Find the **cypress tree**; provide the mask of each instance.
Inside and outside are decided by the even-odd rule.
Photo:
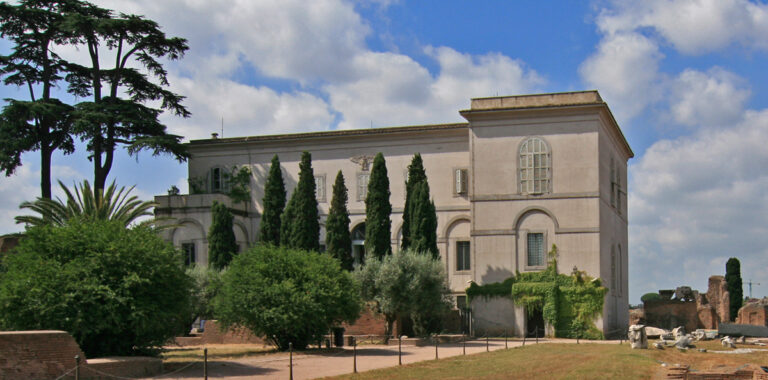
[[[404,250],[410,246],[411,238],[410,228],[411,222],[411,216],[410,211],[413,194],[413,190],[416,184],[422,182],[426,183],[427,179],[425,170],[423,166],[423,162],[420,153],[416,153],[413,157],[411,164],[408,167],[408,177],[405,184],[406,192],[406,197],[403,214],[402,239],[401,249]]]
[[[439,258],[439,252],[437,246],[437,239],[436,234],[437,224],[437,220],[434,203],[429,198],[429,188],[427,182],[423,181],[414,185],[410,213],[411,217],[410,221],[411,225],[410,230],[410,248],[417,252],[430,253],[435,258]]]
[[[263,203],[263,211],[260,228],[260,239],[262,243],[271,244],[276,246],[280,245],[281,215],[285,207],[286,201],[286,192],[278,155],[273,156],[269,174],[265,184]]]
[[[730,320],[734,321],[738,314],[738,310],[742,307],[743,301],[743,292],[742,279],[740,273],[740,261],[736,258],[730,258],[726,264],[726,273],[725,278],[729,294],[730,306]]]
[[[228,266],[234,256],[237,252],[237,245],[233,227],[233,216],[229,210],[224,204],[214,201],[211,208],[212,220],[208,235],[209,266],[217,269],[221,269]]]
[[[351,271],[353,268],[353,261],[351,249],[351,238],[349,228],[350,221],[347,207],[348,195],[343,174],[339,171],[335,180],[329,213],[326,222],[326,242],[327,252],[340,261],[342,268]]]
[[[318,205],[315,190],[315,180],[311,162],[311,154],[305,150],[302,154],[299,169],[299,181],[283,214],[280,239],[282,244],[292,248],[310,251],[319,251],[319,224]]]
[[[391,222],[390,218],[391,210],[389,183],[385,161],[384,157],[382,153],[378,153],[374,159],[369,180],[367,195],[365,200],[366,208],[366,227],[365,248],[367,254],[372,254],[379,259],[392,253],[391,248]]]

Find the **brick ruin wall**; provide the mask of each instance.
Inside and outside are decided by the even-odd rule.
[[[157,358],[141,357],[126,357],[95,359],[87,360],[74,338],[65,331],[42,330],[40,331],[12,331],[0,332],[0,379],[56,379],[63,375],[76,366],[75,355],[81,358],[80,374],[82,379],[97,378],[103,377],[102,373],[123,377],[144,377],[157,375],[162,372],[162,360]],[[74,371],[67,376],[62,379],[74,379]]]
[[[729,309],[730,301],[724,276],[710,276],[707,293],[703,294],[694,291],[695,301],[683,301],[675,299],[667,300],[655,300],[644,303],[642,311],[631,313],[631,321],[643,321],[646,325],[668,329],[684,325],[688,332],[698,329],[717,329],[720,323],[729,321],[730,313]]]
[[[747,304],[740,309],[735,323],[740,324],[745,324],[761,326],[768,326],[768,305],[757,302],[753,302]]]
[[[79,355],[85,362],[85,357],[75,340],[65,331],[12,331],[10,332],[0,332],[0,379],[54,379],[76,366],[75,356]]]

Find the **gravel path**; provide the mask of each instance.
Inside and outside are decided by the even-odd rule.
[[[251,379],[290,379],[290,361],[288,353],[276,353],[257,357],[226,360],[208,361],[208,379],[226,379],[230,380]],[[354,365],[353,350],[346,346],[343,351],[333,352],[297,352],[293,354],[293,376],[295,380],[311,379],[352,373]],[[357,348],[357,371],[361,372],[381,368],[398,366],[398,345],[364,345]],[[402,363],[406,364],[435,359],[435,346],[402,346]],[[202,363],[199,363],[177,373],[161,376],[162,379],[177,379],[192,380],[203,379]],[[462,343],[448,343],[438,346],[438,355],[440,359],[464,354]],[[466,342],[466,355],[486,352],[486,343],[483,339]],[[505,349],[505,342],[501,340],[491,340],[488,345],[488,351]],[[577,343],[573,339],[540,339],[538,343]],[[522,340],[515,339],[508,342],[508,348],[523,346]],[[618,344],[618,341],[599,341],[608,344]],[[535,341],[527,340],[526,345],[535,344]]]

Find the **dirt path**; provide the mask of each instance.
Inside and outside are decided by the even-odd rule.
[[[289,353],[277,353],[268,355],[249,358],[209,361],[208,368],[208,379],[226,379],[230,380],[251,379],[290,379]],[[293,356],[293,378],[297,380],[311,379],[352,373],[354,368],[354,356],[352,348],[346,348],[342,351],[333,353],[296,352]],[[364,345],[357,348],[357,371],[361,372],[381,368],[398,366],[398,346]],[[402,346],[402,363],[406,364],[435,359],[435,346]],[[472,354],[505,349],[505,341],[489,341],[487,349],[485,340],[475,340],[466,342],[466,354]],[[177,379],[192,380],[203,379],[202,363],[198,363],[180,372],[159,377],[163,379]],[[464,354],[464,347],[460,342],[451,344],[441,344],[438,348],[438,358],[445,358]],[[540,339],[538,343],[577,343],[573,339]],[[522,340],[509,340],[508,348],[523,346]],[[618,341],[601,341],[607,344],[618,344]],[[535,341],[527,340],[526,345],[535,344]]]

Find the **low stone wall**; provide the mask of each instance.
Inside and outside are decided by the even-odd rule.
[[[79,355],[85,363],[85,356],[75,341],[67,332],[51,330],[49,331],[20,331],[0,332],[0,379],[54,379],[76,366],[75,356]]]
[[[162,372],[162,360],[158,358],[142,357],[122,357],[93,359],[87,360],[74,338],[65,331],[49,330],[51,331],[22,331],[0,332],[0,379],[26,379],[30,380],[58,378],[74,368],[76,364],[75,356],[80,356],[80,379],[99,378],[104,378],[105,374],[122,377],[143,377],[154,376]],[[71,373],[62,379],[74,379],[74,372]]]
[[[386,320],[384,316],[372,310],[368,307],[365,307],[359,318],[352,324],[344,324],[341,326],[345,328],[345,335],[374,335],[381,336],[385,335],[386,329]],[[396,321],[392,331],[397,331]]]
[[[679,326],[684,326],[687,332],[695,331],[699,326],[698,320],[699,320],[697,305],[696,301],[660,300],[655,301],[649,301],[644,303],[644,314],[647,325],[667,329],[672,329]]]

